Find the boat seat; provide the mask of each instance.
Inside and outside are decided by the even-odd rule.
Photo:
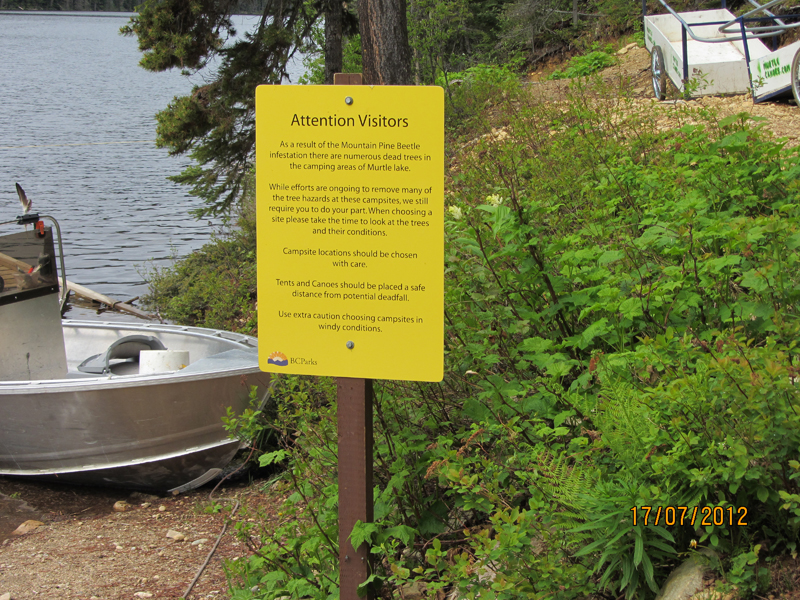
[[[131,335],[119,339],[113,342],[104,353],[95,355],[85,360],[78,366],[78,370],[85,373],[96,374],[111,373],[113,367],[122,363],[139,363],[139,353],[144,350],[167,350],[162,342],[155,337],[142,335]]]

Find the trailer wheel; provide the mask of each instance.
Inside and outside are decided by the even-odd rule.
[[[666,71],[663,53],[659,46],[653,46],[651,53],[651,60],[652,82],[654,95],[657,100],[664,100],[666,89]]]
[[[800,49],[795,54],[792,63],[790,72],[792,92],[795,100],[796,106],[800,107]]]

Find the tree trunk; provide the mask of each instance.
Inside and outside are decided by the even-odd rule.
[[[415,47],[411,48],[411,65],[414,83],[416,85],[423,85],[423,77],[422,54],[416,44]],[[408,9],[411,16],[412,22],[420,22],[421,19],[419,7],[419,0],[408,0],[409,5]]]
[[[410,58],[411,53],[409,49],[405,0],[359,0],[358,9],[362,47],[362,58],[364,85],[410,85],[412,81]]]
[[[325,84],[329,85],[333,85],[333,77],[335,73],[342,72],[343,62],[342,32],[343,18],[343,8],[341,0],[327,0],[325,4],[324,16],[325,22]]]

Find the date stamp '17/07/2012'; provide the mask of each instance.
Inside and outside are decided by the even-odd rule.
[[[705,506],[701,507],[673,506],[640,506],[631,508],[633,525],[636,526],[640,522],[644,525],[664,525],[668,526],[688,524],[692,526],[708,526],[712,525],[721,526],[747,526],[747,507],[718,507]]]

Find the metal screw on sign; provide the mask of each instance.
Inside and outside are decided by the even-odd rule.
[[[354,343],[353,341],[349,341],[346,343],[346,347],[349,349],[353,349],[354,347]]]
[[[348,96],[348,97],[345,98],[345,103],[348,105],[352,105],[353,103],[353,98]]]

